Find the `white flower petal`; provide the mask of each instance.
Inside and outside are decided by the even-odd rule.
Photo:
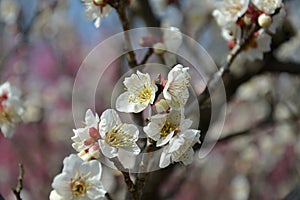
[[[117,157],[118,153],[117,152],[117,148],[113,147],[109,146],[111,145],[105,144],[107,143],[103,140],[99,140],[99,145],[102,152],[104,156],[106,156],[108,158],[112,158]]]
[[[122,94],[117,98],[116,105],[116,109],[119,111],[129,113],[133,112],[134,113],[138,113],[146,109],[149,104],[152,104],[155,98],[155,94],[157,90],[157,86],[151,82],[150,75],[146,73],[145,74],[138,71],[137,70],[137,74],[133,74],[129,77],[126,77],[123,83],[128,91]]]
[[[88,109],[85,116],[85,122],[86,126],[91,127],[97,127],[97,125],[99,122],[99,117],[96,113],[95,116],[92,111],[89,109]]]
[[[109,132],[116,124],[121,124],[121,121],[116,111],[112,109],[107,109],[102,113],[100,122],[99,126],[100,132],[101,134]]]
[[[118,158],[121,163],[122,164],[124,168],[131,169],[134,167],[136,158],[134,154],[132,154],[132,152],[127,151],[120,148],[118,151]]]
[[[181,146],[184,144],[184,139],[181,137],[175,137],[169,142],[171,143],[167,146],[169,147],[168,152],[171,153],[178,150],[180,147]]]
[[[130,101],[132,94],[129,92],[124,92],[117,98],[116,105],[116,109],[121,112],[130,113],[130,112],[137,113],[138,113],[144,110],[148,105],[148,104],[146,101],[145,103],[137,102]]]
[[[65,158],[63,162],[64,166],[61,174],[57,175],[52,182],[52,186],[54,190],[50,195],[50,199],[57,199],[55,200],[64,199],[76,199],[85,200],[96,199],[100,199],[104,198],[106,192],[103,187],[101,180],[101,163],[95,160],[87,162],[85,162],[78,157],[74,155],[69,155],[71,156]]]
[[[156,146],[159,147],[160,147],[168,143],[173,136],[175,131],[170,132],[166,137],[162,138],[164,137],[162,137],[158,140]]]
[[[50,193],[49,200],[63,200],[62,196],[61,196],[54,190],[53,189]]]
[[[170,165],[171,161],[171,154],[169,154],[163,151],[160,158],[159,165],[160,168],[164,168]]]

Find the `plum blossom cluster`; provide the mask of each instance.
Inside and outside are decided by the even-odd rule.
[[[184,107],[188,101],[189,95],[190,76],[188,72],[189,68],[178,64],[168,73],[167,80],[161,79],[160,83],[156,83],[150,79],[150,75],[137,71],[137,73],[125,78],[124,83],[127,91],[123,93],[117,98],[116,105],[117,110],[121,112],[132,113],[138,113],[151,106],[155,114],[149,117],[149,123],[143,129],[146,135],[155,143],[156,147],[163,149],[160,159],[159,166],[163,168],[174,162],[181,162],[187,165],[191,163],[193,159],[194,152],[192,148],[195,143],[199,142],[200,132],[199,130],[191,129],[192,121],[184,118]]]
[[[158,148],[162,148],[162,152],[160,156],[159,167],[164,168],[173,163],[180,162],[186,165],[190,164],[193,160],[194,154],[193,146],[199,142],[200,130],[191,129],[192,120],[184,118],[184,107],[188,100],[189,96],[190,76],[188,72],[189,68],[178,64],[168,74],[167,79],[161,79],[160,82],[154,82],[148,73],[143,73],[139,71],[126,78],[123,83],[127,90],[119,96],[116,101],[116,108],[119,112],[132,113],[140,113],[147,109],[155,111],[154,115],[150,116],[148,124],[143,129],[148,138],[148,142],[154,144]],[[115,159],[118,159],[124,168],[130,169],[132,165],[127,165],[131,158],[139,154],[141,150],[137,143],[139,136],[139,130],[134,124],[123,123],[116,110],[112,109],[105,110],[100,116],[88,109],[85,115],[84,127],[73,130],[74,136],[71,138],[73,142],[72,146],[79,153],[65,158],[62,173],[55,177],[52,184],[53,190],[50,194],[50,200],[81,199],[101,199],[105,197],[106,193],[101,181],[101,164],[96,160],[101,158],[111,160],[115,165]]]
[[[161,79],[159,83],[155,83],[151,78],[149,74],[138,71],[125,79],[123,83],[127,90],[119,96],[116,101],[116,108],[119,112],[130,113],[141,113],[146,109],[152,107],[155,115],[149,117],[149,123],[143,129],[147,136],[156,143],[156,147],[163,148],[163,153],[160,160],[160,167],[165,167],[174,162],[182,162],[186,164],[192,163],[193,153],[192,146],[199,141],[200,131],[198,130],[190,129],[192,121],[184,118],[184,107],[188,100],[189,94],[190,75],[188,73],[188,68],[178,64],[169,73],[167,79]],[[85,117],[84,127],[73,130],[75,135],[72,138],[73,142],[72,146],[78,152],[78,156],[87,161],[100,158],[102,156],[108,159],[118,158],[124,167],[131,155],[137,156],[141,151],[137,143],[139,134],[139,130],[135,125],[122,122],[116,110],[112,109],[106,109],[99,118],[98,114],[94,114],[91,110],[87,110]]]
[[[0,85],[0,128],[2,132],[5,137],[10,138],[13,136],[15,127],[16,124],[22,121],[22,117],[24,113],[25,109],[24,108],[23,101],[20,100],[21,93],[18,89],[12,86],[11,86],[9,82],[5,82],[4,84]]]
[[[281,23],[285,15],[284,6],[281,0],[225,0],[222,2],[217,2],[217,8],[212,12],[218,24],[222,29],[222,36],[228,41],[228,45],[230,49],[244,41],[247,40],[249,41],[243,49],[244,54],[249,60],[262,59],[263,57],[263,53],[270,51],[271,38],[270,34],[273,34]]]

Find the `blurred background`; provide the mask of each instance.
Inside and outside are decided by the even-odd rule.
[[[252,62],[239,59],[233,64],[231,72],[224,77],[227,99],[227,110],[225,125],[220,139],[210,154],[203,159],[198,159],[190,166],[175,165],[166,169],[157,171],[150,176],[143,199],[232,199],[236,200],[257,199],[263,200],[280,199],[299,199],[300,171],[300,137],[299,133],[300,101],[300,13],[300,0],[285,1],[287,16],[283,25],[273,37],[271,52],[265,54],[264,60]],[[76,152],[71,148],[74,124],[72,113],[72,90],[77,71],[85,57],[99,43],[114,34],[121,32],[122,28],[115,11],[103,20],[99,29],[95,28],[92,22],[87,21],[83,3],[79,0],[0,0],[0,84],[8,81],[21,90],[26,107],[25,123],[18,125],[11,140],[5,138],[0,133],[0,193],[7,199],[14,199],[11,189],[17,185],[18,163],[23,163],[25,171],[23,195],[25,199],[48,199],[53,177],[61,171],[63,157]],[[211,15],[215,1],[205,0],[132,0],[128,13],[132,27],[160,26],[167,23],[172,26],[178,27],[182,32],[198,41],[208,52],[218,66],[222,64],[228,52],[227,43],[222,39],[220,29]],[[103,176],[105,188],[114,194],[117,199],[124,199],[125,187],[121,175],[109,169],[104,169]],[[107,92],[112,90],[115,83],[122,73],[122,67],[117,66],[121,64],[116,62],[106,71],[107,75],[101,83]],[[110,104],[110,97],[103,90],[96,98],[96,109],[99,114]],[[204,106],[201,110],[200,128],[203,134],[207,131],[210,118],[210,107]],[[138,61],[143,58],[138,53]]]

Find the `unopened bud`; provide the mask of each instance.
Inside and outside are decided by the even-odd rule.
[[[157,43],[153,45],[154,53],[159,54],[157,55],[162,55],[166,50],[166,48],[164,44],[159,42],[160,43]]]
[[[258,18],[258,23],[260,26],[260,27],[264,28],[268,28],[271,24],[272,20],[270,16],[265,14],[261,14]]]
[[[105,3],[104,0],[93,0],[93,2],[95,5],[100,6],[104,4]]]
[[[236,44],[235,40],[233,39],[228,42],[228,47],[229,49],[233,49]]]
[[[250,17],[249,19],[249,17],[245,15],[243,18],[243,20],[246,26],[247,25],[248,26],[252,24],[252,21]]]

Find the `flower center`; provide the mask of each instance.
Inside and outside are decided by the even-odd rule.
[[[86,193],[88,188],[91,185],[84,179],[86,179],[86,175],[84,176],[79,176],[77,172],[76,175],[74,179],[71,179],[70,188],[72,192],[73,197],[84,197]]]
[[[176,127],[168,121],[164,124],[164,125],[160,132],[161,137],[165,138],[166,136],[170,134],[170,133],[176,129]]]
[[[151,97],[152,91],[152,89],[148,87],[149,88],[145,88],[140,94],[140,96],[139,96],[141,101],[144,102],[148,101]]]
[[[138,91],[137,91],[129,97],[129,102],[139,103],[143,103],[147,102],[151,99],[152,93],[152,88],[146,85],[144,85],[144,89],[140,92],[138,94]]]
[[[105,142],[111,146],[116,147],[126,147],[134,145],[135,142],[133,137],[130,137],[130,134],[125,132],[124,129],[125,127],[126,129],[126,124],[116,124],[107,134],[106,132],[105,141]]]

